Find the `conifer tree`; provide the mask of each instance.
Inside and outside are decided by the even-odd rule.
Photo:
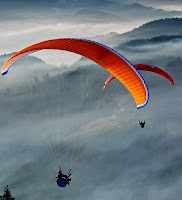
[[[13,200],[16,198],[12,197],[12,195],[9,189],[9,188],[8,184],[5,188],[4,186],[4,190],[3,199],[6,200],[12,199]]]

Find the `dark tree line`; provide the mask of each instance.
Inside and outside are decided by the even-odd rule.
[[[165,42],[175,39],[182,39],[182,35],[162,35],[160,36],[155,37],[148,39],[150,38],[144,39],[138,39],[132,40],[128,42],[122,44],[117,47],[119,48],[123,48],[129,46],[136,46],[141,45],[154,44],[158,43]]]

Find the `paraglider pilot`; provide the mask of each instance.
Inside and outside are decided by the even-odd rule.
[[[145,123],[145,119],[144,122],[140,121],[139,122],[140,127],[141,125],[141,128],[144,128]]]
[[[57,185],[61,187],[66,187],[66,185],[69,185],[71,180],[71,178],[69,178],[71,175],[71,169],[69,170],[68,175],[63,174],[61,170],[61,165],[60,168],[58,171],[58,173],[56,177],[57,181]]]

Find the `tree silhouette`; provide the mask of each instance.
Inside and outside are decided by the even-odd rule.
[[[4,186],[4,191],[3,198],[1,199],[6,200],[12,199],[10,200],[15,200],[14,196],[13,198],[12,195],[9,189],[9,188],[8,184],[5,188]]]

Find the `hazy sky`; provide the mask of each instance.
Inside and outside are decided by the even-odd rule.
[[[136,3],[134,2],[140,3],[147,6],[151,6],[155,8],[158,8],[170,10],[181,10],[182,8],[182,2],[179,0],[173,0],[175,1],[167,0],[130,0],[130,3]],[[118,2],[127,3],[127,0],[115,0]]]
[[[34,8],[43,9],[48,9],[55,6],[60,6],[69,7],[71,4],[76,2],[77,4],[81,3],[88,6],[89,5],[93,5],[97,6],[109,1],[105,0],[91,0],[93,1],[87,0],[40,0],[37,2],[36,0],[28,1],[18,0],[14,1],[12,0],[8,0],[6,1],[2,1],[1,3],[2,7],[1,8],[11,9],[12,8],[25,8],[27,5],[29,9],[30,8]],[[130,3],[140,3],[149,6],[153,6],[153,5],[162,7],[169,6],[182,6],[182,2],[179,0],[172,0],[174,1],[168,0],[151,0],[153,1],[147,0],[130,0],[129,4]],[[128,4],[128,1],[126,0],[115,0],[114,2],[124,3]],[[111,3],[114,0],[110,0]]]
[[[107,33],[112,32],[123,33],[139,26],[153,19],[156,19],[167,16],[164,13],[159,15],[155,14],[152,14],[153,10],[147,11],[143,11],[143,16],[146,12],[151,16],[147,17],[140,16],[140,8],[135,9],[135,15],[130,7],[126,15],[122,16],[123,10],[119,11],[129,1],[116,1],[96,0],[92,1],[88,0],[65,0],[25,1],[18,0],[14,1],[10,1],[1,1],[0,6],[0,40],[1,44],[0,49],[0,54],[9,53],[19,50],[27,46],[44,40],[67,37],[85,38]],[[41,52],[35,55],[38,56],[48,63],[58,65],[58,66],[62,63],[71,64],[80,57],[66,53],[58,53],[53,55],[49,52]],[[155,1],[155,8],[161,7],[162,5],[175,7],[177,4],[181,4],[180,1],[169,1]],[[149,6],[153,6],[153,1],[136,1],[139,3]],[[135,1],[130,1],[130,4],[137,2]]]

